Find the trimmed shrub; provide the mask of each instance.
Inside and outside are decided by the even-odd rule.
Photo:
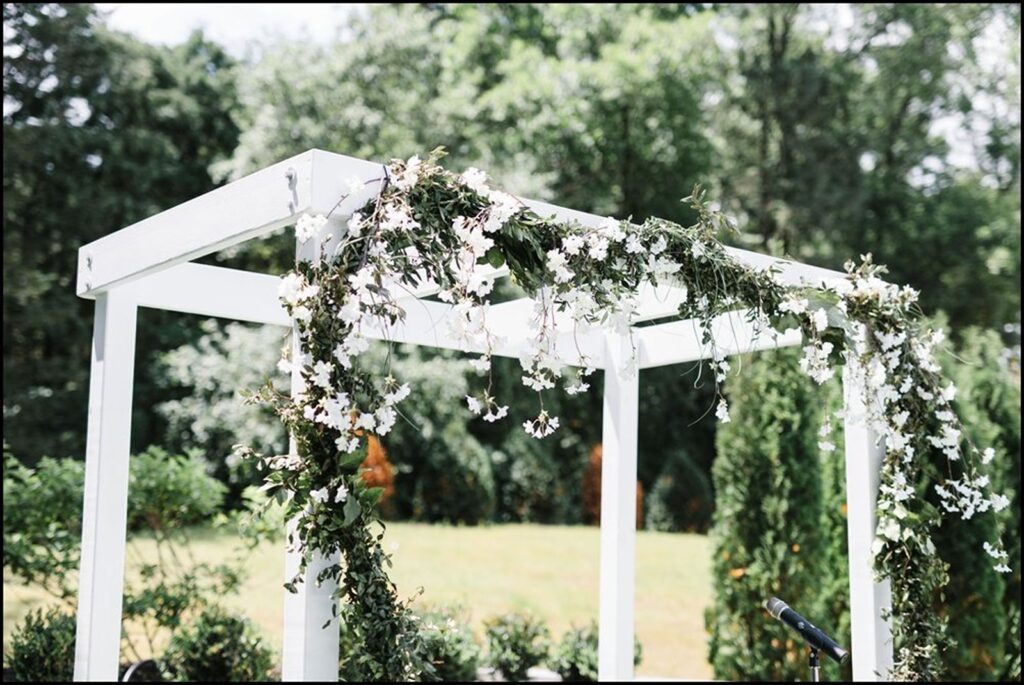
[[[511,681],[525,681],[528,669],[538,665],[547,657],[550,644],[550,633],[542,621],[532,615],[512,612],[485,621],[486,638],[488,646],[488,663],[500,672],[505,679]]]
[[[168,530],[196,524],[212,518],[222,507],[227,487],[206,473],[206,464],[197,451],[191,451],[183,455],[171,455],[159,447],[153,446],[131,458],[128,525],[130,530]]]
[[[461,523],[475,525],[489,520],[494,510],[495,500],[495,489],[491,463],[488,453],[473,436],[466,432],[465,427],[457,423],[451,423],[428,440],[428,457],[421,466],[414,503],[416,519],[433,522]]]
[[[55,597],[62,599],[73,597],[77,587],[72,579],[79,566],[84,482],[84,463],[70,459],[42,458],[34,469],[24,467],[5,447],[3,483],[3,567],[27,583],[41,586]]]
[[[555,649],[550,665],[559,675],[563,681],[574,682],[596,682],[598,678],[598,626],[592,622],[587,627],[579,628],[573,627],[565,633]],[[642,648],[639,640],[635,640],[634,657],[634,667],[642,662]]]
[[[168,678],[182,682],[239,682],[266,681],[273,664],[273,654],[252,623],[243,617],[230,614],[217,607],[210,607],[203,611],[194,622],[173,635],[164,657],[164,669]]]
[[[743,372],[728,379],[726,390],[731,401],[732,422],[719,425],[713,475],[717,498],[712,530],[714,605],[706,612],[710,657],[716,680],[796,680],[806,676],[806,653],[798,638],[778,622],[770,619],[761,606],[767,597],[778,594],[795,607],[810,607],[816,602],[819,586],[821,500],[818,437],[822,394],[798,368],[798,349],[764,353],[743,364]]]
[[[648,528],[666,532],[706,532],[710,526],[713,507],[713,499],[710,480],[692,460],[686,450],[677,450],[666,462],[649,495],[646,520]]]
[[[394,467],[388,459],[387,452],[378,437],[372,435],[368,437],[367,455],[361,465],[361,476],[365,484],[371,488],[379,487],[383,490],[377,506],[382,513],[388,515],[392,514],[390,504],[395,492],[395,482]]]
[[[435,609],[420,614],[420,632],[423,648],[423,659],[431,668],[433,672],[424,674],[424,680],[447,682],[464,682],[476,680],[481,651],[464,616],[455,611],[444,609]]]
[[[939,556],[949,564],[949,581],[944,598],[936,602],[936,609],[948,617],[948,634],[956,643],[942,656],[949,678],[957,681],[1019,679],[1021,643],[1019,630],[1020,594],[1020,467],[1021,447],[1020,390],[1002,356],[1003,344],[994,332],[969,329],[963,332],[956,358],[946,354],[946,372],[958,387],[955,404],[967,437],[980,448],[993,447],[996,456],[989,465],[980,467],[991,478],[996,492],[1007,494],[1012,504],[1000,514],[979,516],[966,521],[952,516],[936,531],[935,542]],[[1010,559],[1006,562],[1014,571],[1004,576],[994,571],[995,560],[982,551],[982,544],[998,538],[1006,544]],[[994,635],[1006,636],[1000,641],[992,639]]]
[[[599,525],[601,510],[601,490],[603,446],[598,443],[592,447],[586,468],[583,475],[582,492],[583,520],[590,525]],[[638,481],[636,487],[636,521],[637,528],[642,528],[644,519],[643,510],[644,493],[642,484]]]
[[[11,676],[14,682],[70,682],[73,677],[75,654],[76,622],[75,616],[59,608],[54,607],[47,610],[32,610],[11,636],[9,650],[5,656],[6,666],[11,669]]]
[[[511,431],[502,444],[501,449],[493,453],[492,458],[496,492],[496,519],[503,522],[540,522],[544,523],[563,522],[566,515],[567,496],[560,478],[557,464],[551,453],[549,444],[532,438],[519,428]]]

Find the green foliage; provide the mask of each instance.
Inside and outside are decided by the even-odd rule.
[[[525,681],[528,669],[538,665],[547,657],[550,647],[549,630],[540,619],[528,614],[520,613],[509,613],[485,620],[485,633],[488,646],[487,663],[499,671],[507,681]]]
[[[183,455],[172,455],[161,448],[154,446],[131,458],[131,476],[129,486],[129,529],[135,531],[147,529],[155,531],[172,530],[211,519],[220,510],[226,488],[223,484],[206,473],[206,463],[196,451]]]
[[[496,519],[502,522],[530,522],[553,523],[564,522],[568,515],[566,511],[573,499],[560,476],[557,463],[546,446],[517,429],[509,432],[499,451],[494,452],[492,456],[496,494]]]
[[[71,599],[76,593],[76,584],[69,580],[77,570],[80,556],[81,525],[84,477],[84,463],[68,459],[58,460],[44,457],[34,469],[27,468],[10,453],[5,443],[4,456],[3,509],[4,525],[4,568],[25,582],[41,586],[58,599]]]
[[[238,459],[233,453],[233,445],[246,444],[268,453],[286,452],[287,442],[282,426],[264,406],[241,401],[243,392],[260,387],[269,376],[277,390],[284,392],[288,389],[289,376],[274,371],[282,346],[288,342],[280,327],[254,326],[237,323],[222,325],[211,318],[200,323],[201,337],[162,355],[159,374],[177,393],[188,393],[157,405],[157,411],[167,422],[166,447],[177,450],[198,449],[207,457],[213,475],[230,485],[230,504],[237,504],[244,487],[259,483],[259,475],[250,463]]]
[[[244,682],[265,681],[273,664],[273,653],[251,623],[246,619],[232,615],[216,607],[210,607],[201,613],[196,620],[174,635],[168,646],[163,662],[167,676],[174,681],[185,682]]]
[[[710,638],[710,658],[716,678],[736,680],[781,680],[802,678],[806,667],[803,648],[785,627],[767,617],[761,607],[765,599],[777,594],[794,606],[811,606],[818,596],[822,546],[820,525],[822,500],[819,467],[818,433],[820,420],[821,395],[798,367],[798,356],[792,349],[765,353],[743,364],[743,370],[728,381],[726,390],[731,401],[731,422],[719,427],[717,442],[718,452],[713,469],[717,503],[711,535],[714,542],[713,569],[715,600],[706,617]]]
[[[964,332],[955,356],[948,355],[945,366],[959,388],[955,407],[964,419],[965,430],[976,444],[993,446],[996,455],[986,471],[998,489],[1010,498],[1012,504],[997,518],[983,516],[964,521],[956,518],[940,529],[935,539],[938,553],[949,565],[950,583],[945,602],[935,608],[949,616],[949,636],[956,642],[945,657],[951,677],[967,680],[1000,680],[1011,678],[1020,663],[1020,460],[1021,456],[1020,423],[1020,387],[1006,363],[1001,342],[995,333],[969,329]],[[982,544],[1006,539],[1012,573],[1002,576],[993,570],[996,561],[983,551]],[[1003,642],[992,640],[993,635],[1005,635]]]
[[[592,622],[588,626],[581,628],[572,627],[563,635],[552,656],[551,665],[564,682],[598,682],[598,629],[596,624]],[[642,648],[639,640],[635,640],[634,657],[634,666],[638,666],[642,660]]]
[[[433,671],[425,674],[424,680],[434,680],[444,682],[468,682],[476,680],[481,651],[465,616],[460,611],[441,609],[420,613],[420,633],[422,640],[424,653],[423,660]]]
[[[93,304],[75,296],[78,249],[84,244],[213,188],[207,166],[233,151],[239,132],[228,113],[236,106],[233,59],[198,32],[176,47],[156,47],[108,29],[93,5],[5,3],[3,84],[6,104],[3,118],[4,438],[30,466],[44,455],[83,455]],[[157,346],[177,346],[192,336],[179,315],[147,311],[138,329],[133,446],[138,450],[161,437],[146,412],[163,397],[151,363]]]
[[[426,441],[430,459],[422,465],[414,502],[416,517],[423,521],[474,524],[487,522],[493,514],[495,502],[495,487],[490,456],[483,446],[459,424],[452,423]]]
[[[646,524],[649,529],[670,532],[684,531],[705,533],[710,524],[713,507],[711,485],[707,476],[692,460],[686,450],[679,450],[669,457],[647,498]]]
[[[821,534],[823,548],[819,566],[821,570],[812,620],[830,628],[830,633],[840,645],[849,648],[851,643],[850,599],[846,482],[844,443],[844,421],[835,414],[843,408],[842,386],[837,380],[822,387],[823,406],[832,427],[831,435],[821,439],[835,445],[835,451],[820,450],[821,489],[822,493]],[[852,662],[840,666],[831,664],[837,679],[852,680]]]
[[[73,676],[75,656],[76,622],[75,616],[56,606],[46,610],[40,609],[31,611],[11,635],[9,649],[4,657],[5,667],[10,668],[13,682],[70,682]]]

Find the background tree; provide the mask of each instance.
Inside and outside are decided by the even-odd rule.
[[[729,379],[726,389],[732,421],[720,427],[717,436],[718,456],[712,468],[717,498],[712,530],[713,552],[714,605],[706,613],[711,661],[716,678],[735,680],[794,680],[804,676],[806,668],[803,645],[785,626],[767,617],[761,605],[770,596],[779,595],[794,606],[810,606],[818,596],[822,542],[820,525],[822,504],[819,464],[818,432],[821,420],[821,393],[798,367],[798,354],[792,349],[760,354],[743,365],[743,372]]]
[[[228,113],[234,106],[232,59],[198,32],[179,47],[157,48],[106,28],[92,5],[4,3],[4,199],[3,222],[4,282],[4,437],[30,463],[42,455],[83,455],[92,305],[74,295],[78,248],[83,244],[212,188],[207,165],[234,150],[238,132]],[[135,394],[135,445],[148,445],[154,436],[144,410],[154,403],[155,381],[149,370],[155,345],[181,343],[188,335],[165,314],[145,315],[139,328],[139,362]]]

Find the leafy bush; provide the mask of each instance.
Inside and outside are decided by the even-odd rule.
[[[199,449],[210,459],[214,475],[221,481],[230,484],[232,505],[247,485],[262,484],[262,479],[252,462],[238,459],[231,448],[236,444],[246,444],[264,453],[281,454],[287,446],[287,437],[282,425],[267,407],[240,401],[239,392],[259,388],[271,377],[277,391],[288,392],[289,377],[274,370],[285,340],[280,328],[236,323],[224,324],[210,318],[201,322],[202,336],[197,340],[166,353],[161,359],[160,371],[170,384],[187,392],[186,396],[159,404],[156,410],[168,421],[167,445],[174,450]]]
[[[647,526],[651,529],[668,532],[706,532],[710,524],[713,507],[713,498],[709,479],[684,450],[677,450],[667,460],[650,493],[646,518]]]
[[[425,612],[420,615],[421,624],[420,631],[423,644],[423,660],[432,667],[433,674],[425,673],[425,680],[433,680],[445,682],[464,682],[476,680],[481,651],[465,618],[455,611],[440,609]]]
[[[65,599],[75,596],[76,586],[71,580],[79,567],[84,479],[84,463],[69,459],[43,458],[34,469],[24,467],[4,446],[3,512],[4,568],[28,583],[39,585],[56,598]]]
[[[273,654],[254,627],[247,619],[229,614],[217,607],[210,607],[201,613],[193,623],[173,636],[168,646],[164,659],[164,666],[167,676],[175,681],[222,682],[246,682],[267,680],[267,675],[273,664]]]
[[[573,627],[565,633],[556,648],[551,663],[552,667],[565,682],[596,682],[598,678],[598,626],[593,622],[586,627],[580,628]],[[634,654],[634,665],[639,665],[642,660],[642,648],[639,641],[635,639]]]
[[[995,332],[966,329],[955,356],[945,354],[945,369],[958,388],[955,405],[969,439],[980,448],[991,447],[996,454],[990,464],[981,467],[982,472],[990,476],[996,490],[1011,498],[1011,505],[995,516],[977,516],[969,520],[953,517],[937,530],[935,540],[938,555],[949,564],[949,582],[944,598],[936,602],[936,610],[948,616],[947,634],[957,642],[942,656],[950,678],[970,681],[1019,679],[1021,644],[1019,617],[1020,607],[1020,479],[1021,441],[1020,388],[1003,356],[1003,344]],[[992,569],[996,561],[981,551],[982,545],[997,538],[1004,540],[1009,559],[1004,562],[1014,571],[1003,576]],[[1005,636],[1003,640],[992,639],[997,635]]]
[[[712,531],[714,604],[706,613],[710,656],[716,680],[795,680],[805,675],[806,661],[803,646],[783,625],[766,618],[761,602],[785,588],[784,598],[796,607],[811,606],[819,591],[821,540],[821,494],[819,478],[819,418],[823,403],[820,390],[798,368],[799,351],[785,350],[761,354],[743,364],[743,371],[726,381],[733,421],[718,426],[716,459],[712,468],[717,502]]]
[[[495,503],[494,480],[489,455],[476,438],[469,434],[463,425],[452,423],[444,427],[443,431],[427,440],[428,458],[422,465],[416,491],[415,506],[416,517],[424,521],[475,524],[488,521],[493,513]]]
[[[10,639],[10,648],[4,658],[15,682],[57,682],[72,681],[75,657],[76,620],[74,615],[54,606],[48,610],[36,610],[29,613],[21,625],[15,630]]]
[[[518,613],[508,613],[485,621],[486,636],[488,647],[488,663],[500,672],[509,681],[521,681],[525,679],[528,669],[538,665],[546,658],[549,650],[549,631],[542,621],[528,614]]]
[[[530,437],[518,427],[509,433],[498,451],[494,452],[492,457],[496,492],[496,519],[503,522],[562,522],[567,514],[565,510],[570,501],[561,482],[557,464],[551,453],[550,445]]]
[[[170,530],[202,522],[211,518],[220,510],[227,489],[223,484],[207,474],[205,461],[194,450],[182,455],[171,455],[161,448],[154,446],[131,458],[128,527],[134,531],[148,529],[155,531]]]

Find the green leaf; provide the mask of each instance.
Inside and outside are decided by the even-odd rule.
[[[358,499],[354,497],[351,497],[346,500],[343,511],[344,515],[343,526],[348,526],[357,519],[362,511],[362,507],[360,504]]]

